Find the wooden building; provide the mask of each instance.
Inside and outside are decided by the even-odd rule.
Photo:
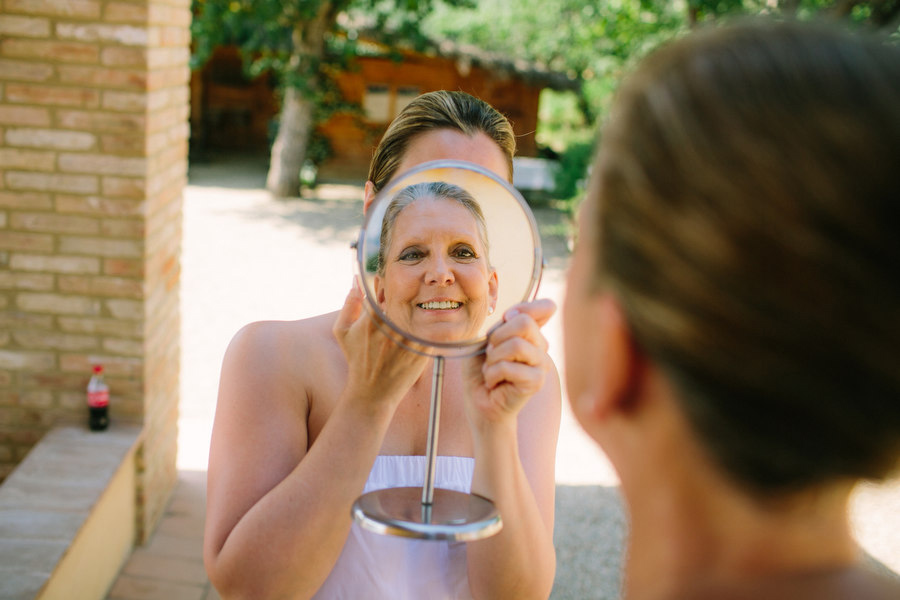
[[[362,114],[336,114],[319,127],[319,133],[326,139],[332,153],[319,168],[320,178],[361,180],[365,177],[373,149],[389,123],[408,102],[421,93],[441,89],[466,91],[493,105],[510,119],[517,135],[518,156],[537,156],[535,137],[541,89],[577,89],[576,82],[533,64],[481,52],[477,49],[444,43],[422,52],[403,51],[400,60],[390,56],[373,42],[366,42],[355,69],[338,74],[337,83],[345,99],[362,106]],[[206,66],[192,75],[192,143],[194,151],[249,151],[266,153],[272,139],[278,110],[277,96],[270,78],[264,76],[249,82],[242,75],[241,60],[236,47],[219,48]]]

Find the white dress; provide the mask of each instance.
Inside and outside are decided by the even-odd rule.
[[[448,600],[471,599],[467,580],[466,547],[465,542],[425,541],[371,533],[354,523],[337,563],[314,598],[318,600]],[[364,489],[363,493],[390,487],[421,487],[424,479],[426,462],[424,456],[377,456]],[[469,493],[474,467],[474,458],[438,456],[435,472],[435,487]]]

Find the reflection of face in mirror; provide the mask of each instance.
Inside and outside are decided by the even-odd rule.
[[[374,282],[376,300],[387,317],[400,328],[430,342],[457,342],[477,338],[486,317],[495,309],[498,292],[498,274],[490,265],[487,229],[481,208],[472,196],[460,187],[442,182],[423,182],[403,188],[392,200],[383,218],[378,269]]]

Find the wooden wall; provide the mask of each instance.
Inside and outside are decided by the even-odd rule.
[[[387,95],[386,118],[373,120],[350,114],[335,115],[319,129],[327,139],[333,154],[320,168],[320,176],[326,179],[360,180],[365,177],[373,150],[391,119],[411,94],[443,89],[466,91],[490,103],[510,119],[517,134],[518,156],[536,156],[535,134],[541,86],[527,82],[515,74],[490,71],[463,61],[413,54],[400,63],[387,58],[363,57],[358,60],[358,70],[340,74],[338,84],[346,99],[365,105],[367,88],[378,85]],[[237,150],[266,153],[278,107],[273,87],[266,77],[250,82],[242,79],[240,59],[235,48],[221,48],[202,70],[194,73],[192,81],[192,143],[195,151],[206,152]]]

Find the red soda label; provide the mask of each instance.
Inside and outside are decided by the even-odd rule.
[[[92,391],[87,393],[87,402],[90,407],[97,408],[108,406],[109,400],[109,390],[99,390],[97,391]]]

